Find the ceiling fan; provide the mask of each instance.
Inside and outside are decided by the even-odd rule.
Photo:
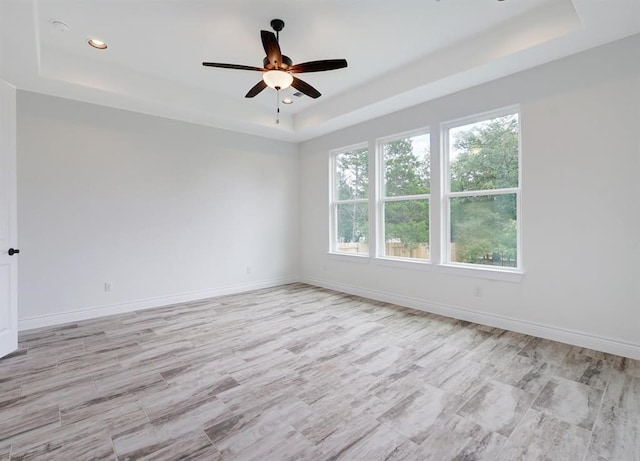
[[[261,39],[266,55],[263,61],[263,67],[258,67],[223,63],[203,62],[202,66],[263,72],[263,79],[248,91],[245,98],[253,98],[268,86],[277,90],[281,90],[291,86],[313,99],[320,97],[321,93],[312,86],[291,74],[334,70],[347,67],[347,61],[343,59],[336,59],[311,61],[294,65],[292,61],[288,56],[282,55],[279,43],[279,32],[284,28],[285,22],[280,19],[273,19],[270,24],[276,34],[272,32],[261,30]]]

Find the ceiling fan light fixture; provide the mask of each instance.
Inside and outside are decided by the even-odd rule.
[[[262,73],[262,79],[247,92],[244,98],[253,98],[268,87],[278,90],[283,90],[292,86],[301,93],[311,98],[316,99],[321,96],[320,92],[312,86],[299,78],[290,75],[308,72],[320,72],[341,69],[347,67],[347,59],[329,59],[305,62],[293,65],[293,61],[281,52],[278,34],[284,26],[284,21],[275,18],[271,23],[275,33],[264,30],[260,31],[261,40],[266,55],[263,61],[263,67],[257,67],[245,65],[211,62],[202,62],[202,66],[229,69],[257,71]]]
[[[293,82],[293,76],[285,71],[279,70],[271,70],[263,73],[263,79],[266,84],[271,88],[282,90],[290,87]]]

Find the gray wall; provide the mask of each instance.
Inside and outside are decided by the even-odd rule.
[[[640,357],[640,206],[640,145],[637,138],[640,127],[640,35],[508,77],[303,143],[300,147],[302,264],[301,279],[315,284],[538,335]],[[438,130],[441,122],[520,103],[522,143],[522,258],[525,274],[520,282],[496,281],[450,273],[437,263],[428,268],[390,266],[374,258],[363,261],[329,255],[328,162],[329,150],[367,141],[372,149],[376,138],[430,125],[435,146],[431,156],[439,154]],[[482,297],[475,297],[476,287],[481,287]],[[432,221],[430,229],[438,231],[438,223]]]
[[[19,314],[23,328],[197,298],[280,283],[297,278],[298,218],[298,163],[295,145],[176,121],[21,91],[18,95],[18,193],[19,239],[22,250],[19,274]],[[112,292],[104,292],[105,282],[112,282]]]

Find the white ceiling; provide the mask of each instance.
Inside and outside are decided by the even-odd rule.
[[[290,141],[300,141],[562,57],[640,32],[640,0],[384,0],[0,0],[0,77],[22,89]],[[252,100],[243,96],[262,76],[256,72],[201,67],[202,60],[260,66],[264,55],[258,31],[269,30],[272,18],[281,18],[287,23],[279,38],[283,52],[296,63],[320,59],[347,58],[349,68],[328,72],[297,75],[324,93],[320,99],[295,98],[292,105],[282,106],[281,124],[275,125],[276,92],[268,88]],[[87,46],[86,39],[93,37],[107,41],[109,48],[102,52]],[[71,27],[62,33],[51,24],[53,20],[63,21]],[[281,98],[293,93],[291,89],[281,92]]]

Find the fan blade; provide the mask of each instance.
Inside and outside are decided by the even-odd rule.
[[[301,73],[316,72],[334,70],[347,67],[347,61],[344,59],[333,59],[329,60],[323,60],[307,62],[294,65],[287,70],[292,73]]]
[[[274,68],[279,68],[282,63],[282,57],[281,50],[275,35],[273,32],[266,31],[262,30],[261,35],[262,42],[269,64],[268,68],[271,69],[270,65]]]
[[[241,70],[247,70],[264,72],[265,69],[252,66],[239,65],[233,64],[220,63],[208,62],[203,62],[202,65],[204,66],[221,68]]]
[[[293,81],[291,85],[296,89],[308,96],[315,99],[321,96],[321,93],[313,87],[307,83],[293,76]]]
[[[265,80],[260,80],[255,86],[251,88],[245,96],[245,98],[252,98],[254,97],[267,87],[267,84],[263,81]]]

